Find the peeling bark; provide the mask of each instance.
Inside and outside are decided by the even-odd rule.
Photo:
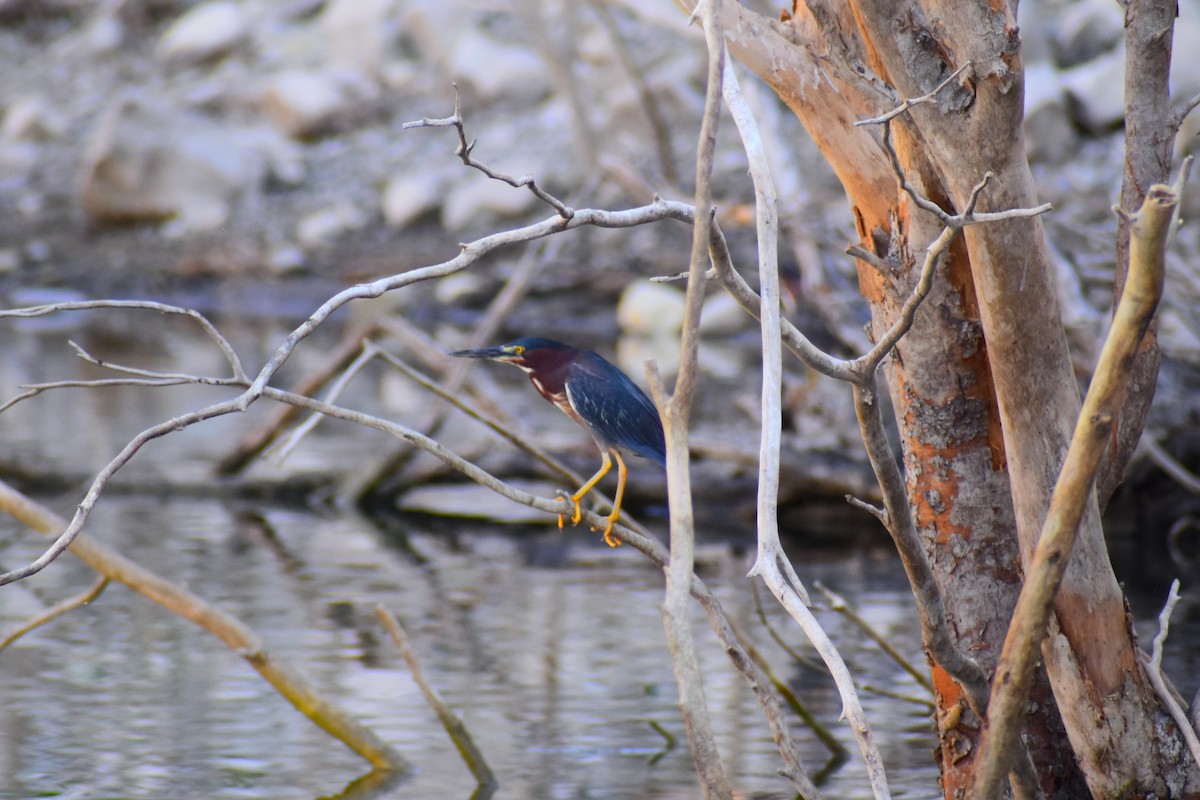
[[[995,664],[1019,587],[1020,565],[1036,544],[1080,406],[1042,225],[1032,218],[971,227],[953,249],[913,328],[890,363],[889,379],[904,447],[910,502],[949,609],[953,636],[987,667]],[[996,175],[980,200],[980,210],[996,211],[1037,204],[1023,145],[1023,67],[1014,11],[1006,4],[863,0],[843,4],[816,0],[796,7],[788,23],[775,23],[741,8],[728,9],[725,20],[732,52],[768,82],[804,124],[844,185],[862,244],[893,269],[858,262],[859,283],[878,331],[891,320],[914,279],[914,255],[930,242],[932,220],[919,219],[895,181],[877,130],[851,125],[928,92],[969,60],[974,69],[930,103],[908,110],[894,122],[896,149],[909,180],[945,209],[959,207],[986,171]],[[1046,795],[1085,796],[1076,756],[1093,794],[1110,798],[1163,789],[1162,775],[1195,771],[1179,763],[1158,702],[1147,684],[1104,544],[1095,495],[1084,510],[1079,539],[1057,600],[1055,630],[1043,651],[1049,675],[1035,690],[1025,733]],[[964,787],[976,733],[961,713],[959,688],[935,666],[945,795],[951,797]],[[1054,711],[1050,683],[1063,716]]]

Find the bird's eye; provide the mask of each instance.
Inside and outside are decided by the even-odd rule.
[[[512,348],[515,355],[521,355],[525,352],[525,347],[521,345],[516,345]]]

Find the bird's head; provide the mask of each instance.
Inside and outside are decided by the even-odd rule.
[[[536,337],[525,337],[502,345],[481,349],[452,352],[452,356],[484,359],[512,364],[528,372],[534,373],[539,369],[570,359],[576,349],[557,341]]]

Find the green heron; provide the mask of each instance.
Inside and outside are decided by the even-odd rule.
[[[637,385],[619,369],[593,351],[580,349],[549,339],[530,337],[495,347],[454,352],[453,356],[479,358],[513,364],[528,374],[533,385],[542,396],[587,430],[596,442],[602,457],[601,468],[571,496],[574,506],[572,522],[577,524],[581,517],[581,501],[611,469],[614,457],[618,467],[618,482],[612,510],[607,518],[604,534],[605,542],[615,548],[621,541],[612,535],[613,526],[618,520],[627,478],[627,468],[621,454],[622,448],[666,467],[664,430],[655,405]],[[559,525],[564,523],[560,514]]]

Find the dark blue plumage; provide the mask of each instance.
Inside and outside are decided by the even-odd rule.
[[[605,531],[605,538],[610,544],[619,543],[610,533],[619,515],[627,472],[619,450],[626,450],[665,466],[666,460],[664,432],[659,415],[653,403],[639,387],[620,370],[595,352],[576,348],[556,341],[535,337],[526,337],[501,346],[451,353],[456,356],[488,359],[512,364],[524,370],[540,394],[589,431],[602,453],[603,463],[599,472],[571,497],[575,504],[574,523],[580,519],[579,502],[611,468],[614,457],[620,472],[614,506]]]

